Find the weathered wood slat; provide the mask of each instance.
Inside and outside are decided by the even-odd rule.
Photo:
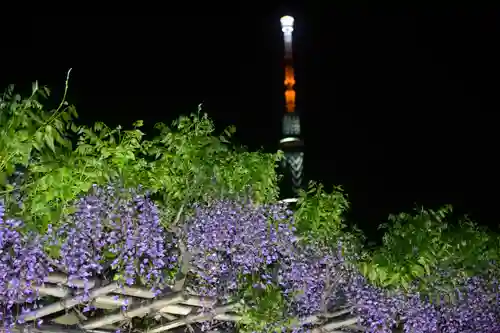
[[[148,333],[159,333],[163,332],[192,323],[197,322],[205,321],[213,319],[218,320],[222,320],[222,318],[228,318],[224,316],[227,312],[234,310],[239,304],[228,304],[230,305],[223,306],[216,308],[209,312],[201,313],[197,314],[189,315],[184,318],[179,319],[166,324],[167,325],[161,325],[148,330]]]
[[[331,332],[331,331],[347,326],[356,324],[358,320],[354,317],[346,319],[339,321],[334,321],[319,327],[313,329],[312,332],[313,333]]]
[[[82,325],[82,329],[93,329],[98,328],[104,325],[109,325],[121,321],[125,319],[136,317],[149,312],[154,312],[167,306],[173,304],[179,303],[184,297],[181,293],[175,293],[165,298],[150,303],[150,304],[137,307],[137,308],[113,314],[90,320]]]
[[[51,314],[55,313],[64,309],[68,309],[83,302],[81,294],[73,297],[65,298],[58,302],[49,305],[35,311],[31,313],[24,317],[24,319],[26,322],[35,320]],[[119,287],[117,283],[112,283],[108,285],[91,291],[90,290],[89,297],[91,300],[101,295],[105,295],[118,289]]]

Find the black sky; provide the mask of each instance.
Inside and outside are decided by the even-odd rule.
[[[251,15],[244,11],[206,16],[93,16],[63,17],[39,16],[29,19],[20,27],[11,28],[11,37],[3,36],[2,86],[12,83],[28,85],[36,79],[60,92],[68,68],[73,68],[70,84],[70,102],[75,103],[83,122],[102,120],[112,125],[127,124],[141,118],[150,124],[160,121],[169,123],[178,116],[196,111],[197,103],[205,102],[205,109],[221,128],[230,124],[237,125],[239,141],[253,149],[275,150],[280,136],[280,120],[283,113],[283,47],[278,18],[285,13],[296,17],[294,40],[298,100],[307,150],[306,171],[307,178],[344,186],[352,202],[353,218],[363,225],[375,225],[390,213],[413,208],[415,203],[433,207],[450,202],[462,211],[470,213],[483,224],[499,225],[496,217],[499,186],[498,163],[499,58],[498,43],[500,30],[498,11],[474,8],[384,10],[358,7],[347,8],[290,8],[270,9]]]

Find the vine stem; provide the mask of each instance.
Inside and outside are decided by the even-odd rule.
[[[65,82],[65,87],[64,91],[63,96],[60,103],[58,107],[54,113],[45,124],[40,127],[41,128],[46,126],[52,122],[57,116],[65,102],[66,102],[66,98],[69,85],[69,77],[72,70],[72,68],[70,68],[67,73],[66,79]]]
[[[181,266],[176,276],[175,282],[173,288],[174,291],[181,291],[184,287],[185,282],[191,266],[190,262],[193,255],[187,250],[186,246],[182,240],[179,241],[180,258]],[[174,224],[173,229],[180,233],[180,228],[178,225],[182,216],[184,209],[185,204],[182,204],[177,214]]]

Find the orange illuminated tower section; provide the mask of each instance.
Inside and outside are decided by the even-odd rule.
[[[301,188],[303,184],[303,168],[304,154],[303,150],[304,146],[301,136],[300,120],[299,115],[296,109],[296,93],[294,89],[295,83],[295,78],[293,64],[292,39],[294,28],[294,18],[290,16],[285,16],[280,19],[284,42],[285,78],[284,82],[285,90],[284,94],[285,100],[285,113],[283,118],[282,131],[282,138],[280,141],[280,149],[284,151],[285,157],[283,162],[284,172],[284,177],[282,187],[282,192],[287,200],[293,201],[297,194],[297,190]]]

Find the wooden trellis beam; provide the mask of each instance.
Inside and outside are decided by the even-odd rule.
[[[35,327],[29,326],[22,326],[14,327],[11,331],[18,333],[82,333],[82,330],[77,328],[70,328],[66,326],[56,325],[42,325]],[[101,330],[89,330],[88,333],[114,333],[113,331]]]
[[[77,305],[83,303],[83,299],[82,295],[77,295],[77,296],[65,298],[55,303],[48,305],[29,314],[24,317],[24,319],[26,322],[35,320],[46,316],[55,313],[64,309],[68,309]],[[105,295],[119,289],[119,287],[117,283],[114,282],[110,284],[96,289],[89,292],[89,299],[93,299],[101,295]]]
[[[83,324],[81,328],[86,330],[98,328],[102,326],[107,325],[113,324],[120,321],[139,316],[143,315],[149,312],[155,312],[169,305],[178,303],[186,297],[180,292],[178,293],[174,293],[161,300],[154,301],[146,305],[141,305],[136,308],[121,312],[121,311],[116,313],[91,320]]]
[[[89,279],[88,281],[84,281],[80,279],[73,279],[70,281],[66,275],[59,273],[51,273],[43,280],[47,283],[59,285],[69,286],[70,284],[75,287],[80,289],[84,288],[86,283],[89,289],[94,288],[97,284],[97,280],[93,279]],[[125,286],[114,292],[124,295],[151,299],[155,297],[154,293],[149,290],[144,288],[132,287]]]
[[[304,325],[308,324],[312,324],[320,322],[322,319],[327,318],[332,319],[330,318],[335,318],[351,313],[352,309],[352,307],[349,307],[344,309],[330,313],[327,313],[322,316],[323,315],[312,315],[302,320],[301,319],[301,324]]]
[[[86,281],[75,279],[70,282],[65,274],[51,274],[45,280],[45,284],[36,288],[40,296],[55,296],[61,300],[46,306],[26,315],[25,321],[29,322],[40,319],[63,310],[72,308],[83,303],[83,287],[92,288],[86,301],[97,308],[115,310],[117,312],[88,320],[85,316],[78,319],[69,326],[55,324],[33,327],[29,324],[15,328],[15,332],[24,333],[29,325],[30,332],[39,333],[80,333],[84,330],[89,333],[113,333],[119,326],[112,325],[135,317],[142,317],[147,314],[158,320],[162,317],[170,321],[150,329],[147,333],[162,333],[197,322],[212,320],[236,322],[241,320],[241,317],[233,312],[241,305],[237,303],[216,307],[214,308],[216,301],[212,298],[205,298],[193,295],[186,295],[185,291],[173,292],[163,298],[154,300],[155,296],[150,290],[138,287],[121,287],[115,282],[99,287],[100,281],[92,279]],[[301,325],[308,324],[319,325],[311,331],[315,333],[327,332],[331,333],[340,332],[336,329],[344,327],[360,329],[355,326],[357,319],[352,317],[345,318],[353,309],[349,307],[324,315],[314,315],[301,320]],[[205,308],[211,310],[198,313],[194,313],[196,308]],[[67,315],[53,319],[53,323],[65,323],[59,320]],[[129,308],[123,311],[118,309],[126,303]],[[325,324],[325,320],[331,321]]]
[[[332,332],[338,328],[346,327],[347,326],[356,324],[358,322],[357,318],[349,318],[344,320],[331,322],[321,326],[314,329],[310,332],[315,333]]]
[[[196,322],[200,322],[214,319],[217,320],[223,320],[230,321],[227,319],[231,319],[231,321],[237,321],[241,319],[240,316],[231,315],[231,317],[226,314],[226,313],[236,309],[240,304],[235,303],[215,308],[209,312],[205,312],[186,316],[185,318],[178,319],[164,325],[158,326],[149,330],[148,329],[148,333],[159,333],[163,332],[192,323]]]

